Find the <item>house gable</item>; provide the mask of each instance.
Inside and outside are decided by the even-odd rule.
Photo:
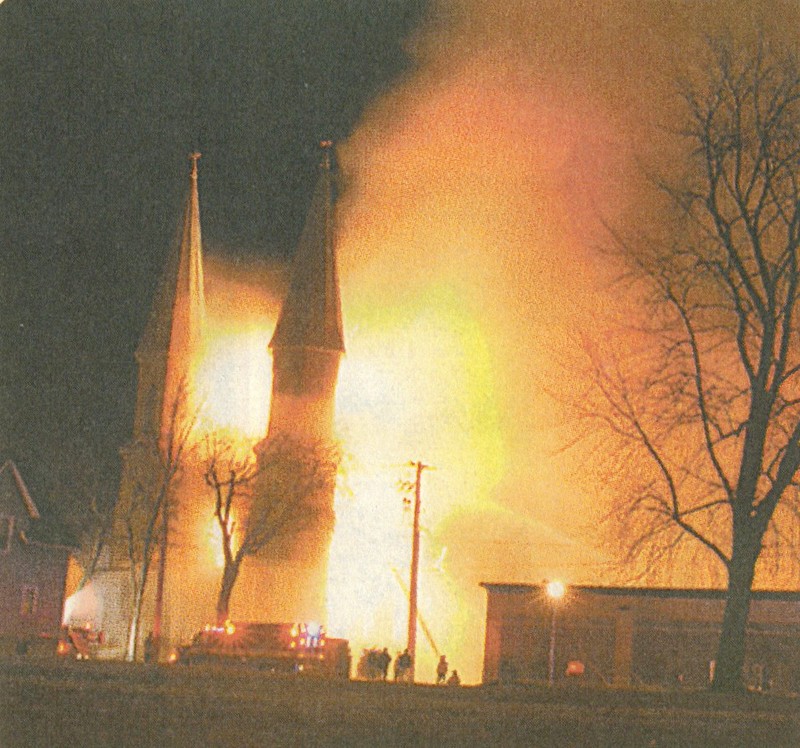
[[[17,468],[12,461],[8,460],[0,466],[0,652],[13,649],[16,644],[34,639],[43,633],[52,633],[60,626],[63,607],[66,572],[70,547],[59,540],[41,516]]]

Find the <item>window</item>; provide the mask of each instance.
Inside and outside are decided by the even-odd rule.
[[[8,554],[11,549],[11,542],[13,533],[14,519],[12,516],[4,515],[0,515],[0,554]]]
[[[20,610],[20,616],[31,616],[35,614],[37,608],[38,596],[38,590],[37,586],[27,585],[22,587],[22,598]]]

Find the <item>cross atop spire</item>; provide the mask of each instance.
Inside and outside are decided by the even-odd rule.
[[[323,152],[323,156],[321,165],[326,169],[330,171],[331,165],[331,151],[333,147],[333,140],[322,140],[319,145]]]

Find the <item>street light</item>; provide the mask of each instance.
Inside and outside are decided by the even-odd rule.
[[[551,612],[550,644],[549,649],[548,672],[548,683],[551,688],[554,684],[555,678],[556,625],[556,616],[558,601],[562,599],[566,593],[566,586],[562,581],[554,580],[545,583],[545,591],[550,602]]]

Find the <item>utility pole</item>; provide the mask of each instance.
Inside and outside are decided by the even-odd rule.
[[[415,678],[416,652],[417,604],[419,556],[419,522],[421,502],[421,482],[422,472],[430,467],[419,461],[410,463],[417,470],[414,485],[415,498],[414,498],[413,521],[412,552],[409,591],[408,648],[411,659],[410,680],[413,684]]]

